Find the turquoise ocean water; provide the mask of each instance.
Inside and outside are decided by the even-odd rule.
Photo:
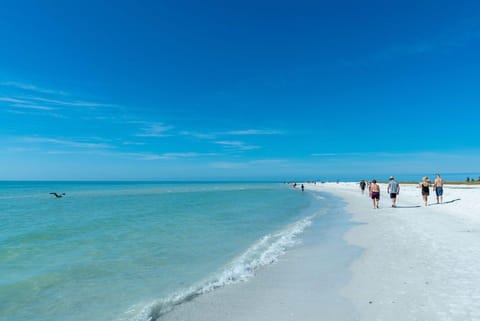
[[[301,236],[325,200],[315,200],[315,195],[278,183],[218,183],[22,182],[0,182],[0,321],[46,320],[53,321],[155,320],[175,305],[222,286],[250,278],[258,268],[271,263],[300,240]],[[48,193],[53,191],[66,193],[65,197],[57,199]]]

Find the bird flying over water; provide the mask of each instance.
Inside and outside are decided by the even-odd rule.
[[[55,196],[56,198],[60,198],[66,195],[65,193],[61,193],[61,194],[55,192],[51,192],[50,194]]]

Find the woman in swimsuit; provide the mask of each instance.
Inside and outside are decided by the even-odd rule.
[[[374,208],[379,208],[378,203],[379,205],[380,192],[380,188],[375,179],[374,179],[369,186],[369,193],[372,199]]]
[[[424,203],[425,206],[427,206],[427,204],[429,193],[430,183],[428,177],[423,177],[423,179],[419,186],[421,189],[422,196]]]

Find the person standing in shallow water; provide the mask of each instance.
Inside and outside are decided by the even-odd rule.
[[[392,175],[389,179],[390,181],[387,188],[387,194],[389,194],[392,202],[392,207],[396,207],[396,203],[397,197],[400,191],[400,187],[398,183],[395,180],[393,176]]]
[[[430,184],[428,177],[424,176],[426,177],[423,177],[422,181],[419,185],[420,189],[421,187],[421,192],[423,200],[425,206],[427,206],[428,202],[428,200]]]
[[[373,204],[373,208],[379,208],[380,190],[380,188],[375,179],[374,179],[369,186],[369,194],[372,199]]]
[[[437,204],[442,203],[443,203],[443,187],[444,183],[442,177],[441,179],[440,174],[436,174],[436,178],[434,183],[434,187],[436,194],[437,200]]]
[[[304,190],[304,186],[305,185],[301,184],[301,189],[302,193]]]

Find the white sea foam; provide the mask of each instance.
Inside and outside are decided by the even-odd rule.
[[[9,283],[9,294],[0,304],[7,320],[33,320],[40,314],[45,320],[58,321],[67,319],[73,315],[80,320],[132,320],[143,311],[144,315],[136,320],[148,320],[177,304],[215,288],[250,278],[259,266],[275,261],[288,245],[297,226],[293,225],[282,232],[273,233],[297,219],[304,208],[316,206],[308,192],[304,194],[276,183],[159,183],[137,182],[5,182],[1,186],[0,209],[0,273]],[[51,191],[65,192],[67,196],[60,201],[52,199]],[[58,305],[57,297],[69,297],[66,304]],[[84,283],[90,286],[77,289],[76,285]],[[46,291],[53,295],[40,295]],[[237,255],[236,259],[226,263]],[[16,266],[26,267],[20,270]]]
[[[306,228],[312,224],[312,219],[319,214],[315,214],[304,218],[288,226],[284,229],[275,233],[267,235],[256,242],[241,255],[233,260],[217,273],[210,277],[189,288],[180,291],[168,297],[146,304],[142,310],[134,317],[129,320],[134,321],[155,321],[178,305],[191,300],[198,296],[224,286],[248,280],[254,276],[256,271],[263,266],[271,264],[277,261],[287,250],[300,242],[299,236]],[[139,310],[132,307],[130,312]]]

